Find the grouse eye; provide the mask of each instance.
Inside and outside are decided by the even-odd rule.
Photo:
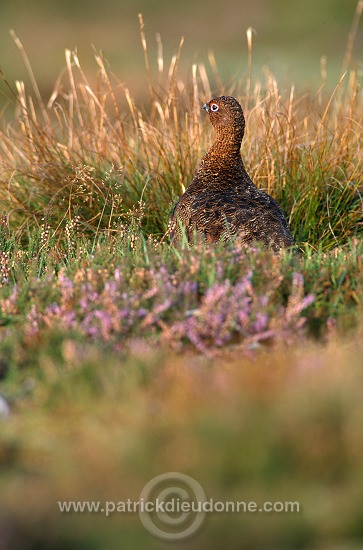
[[[219,106],[217,104],[213,103],[212,103],[210,107],[211,111],[215,112],[219,110]]]

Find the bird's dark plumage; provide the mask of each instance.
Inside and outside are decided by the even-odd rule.
[[[191,183],[174,208],[169,227],[172,242],[176,242],[181,235],[184,227],[188,239],[191,243],[195,233],[203,235],[207,242],[216,242],[236,234],[239,241],[245,243],[260,241],[276,250],[294,244],[285,216],[276,201],[269,195],[255,186],[246,171],[240,153],[240,149],[245,127],[245,120],[241,106],[234,97],[222,96],[210,101],[202,107],[208,112],[212,124],[217,133],[216,140],[203,158],[200,168]]]

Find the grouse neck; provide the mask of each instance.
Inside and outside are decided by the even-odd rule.
[[[203,159],[203,165],[216,164],[222,165],[226,163],[231,164],[242,162],[240,150],[243,136],[238,133],[230,133],[218,132],[215,141]]]

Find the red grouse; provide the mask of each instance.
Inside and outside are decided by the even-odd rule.
[[[272,197],[255,186],[246,171],[240,153],[240,149],[245,127],[245,120],[241,106],[234,97],[222,96],[211,100],[202,107],[208,112],[212,124],[217,134],[216,140],[203,158],[200,168],[190,184],[174,208],[169,228],[171,240],[174,244],[184,232],[190,244],[197,233],[203,235],[207,242],[213,243],[236,235],[239,242],[248,243],[259,241],[276,250],[294,244],[287,221],[280,207]]]

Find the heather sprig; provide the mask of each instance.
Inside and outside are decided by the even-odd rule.
[[[179,348],[183,343],[190,342],[200,351],[205,351],[209,348],[221,347],[235,340],[247,342],[282,338],[302,327],[304,319],[301,315],[302,311],[313,302],[313,295],[301,296],[301,283],[297,292],[297,285],[293,282],[293,291],[286,306],[281,305],[277,313],[266,295],[259,295],[252,286],[252,271],[232,286],[228,280],[221,284],[217,283],[210,287],[198,303],[197,296],[197,283],[188,282],[174,286],[172,273],[166,280],[162,273],[153,273],[153,284],[144,291],[138,292],[128,290],[118,269],[111,278],[107,278],[99,289],[98,273],[87,271],[84,275],[85,279],[82,283],[79,278],[77,283],[62,275],[56,282],[59,292],[58,300],[48,305],[42,310],[33,305],[27,317],[26,330],[29,323],[29,329],[33,335],[45,328],[76,330],[86,336],[117,344],[134,334],[147,338],[156,333],[161,335],[164,340]],[[295,274],[294,281],[299,277]]]

